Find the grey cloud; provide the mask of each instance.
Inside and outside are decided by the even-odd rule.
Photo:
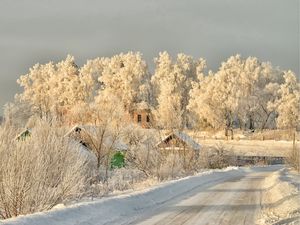
[[[280,0],[200,0],[113,0],[109,1],[83,0],[28,0],[24,1],[12,0],[0,0],[0,106],[13,99],[14,93],[19,90],[15,81],[21,74],[25,74],[32,65],[38,62],[43,63],[52,60],[57,61],[63,58],[69,53],[74,55],[80,65],[88,59],[98,56],[109,56],[121,52],[125,52],[130,50],[141,51],[153,70],[153,64],[152,59],[161,51],[166,50],[174,55],[180,51],[198,57],[207,58],[209,67],[215,70],[219,67],[220,63],[232,54],[240,53],[244,56],[252,55],[258,57],[262,60],[268,60],[284,69],[291,69],[299,74],[299,0],[284,1]]]

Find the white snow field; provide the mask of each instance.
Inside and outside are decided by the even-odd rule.
[[[270,156],[283,157],[287,157],[291,150],[293,145],[292,141],[283,141],[267,140],[263,141],[255,140],[221,140],[208,139],[204,140],[198,140],[198,142],[202,144],[205,147],[211,147],[216,146],[216,144],[222,145],[223,146],[228,150],[237,155],[244,156]]]
[[[167,182],[153,187],[146,190],[118,196],[105,198],[91,202],[80,203],[63,208],[59,208],[54,210],[10,219],[0,222],[0,224],[11,225],[87,225],[114,224],[161,224],[165,225],[170,224],[226,224],[230,225],[241,224],[264,224],[269,221],[261,219],[266,217],[266,209],[272,210],[272,207],[279,208],[282,203],[284,206],[285,198],[288,194],[281,195],[279,189],[274,187],[274,182],[280,182],[277,175],[285,170],[281,165],[264,167],[242,168],[231,167],[224,170],[217,170],[205,172],[194,176],[188,177],[174,181]],[[268,198],[270,191],[276,189],[275,198]],[[294,205],[293,210],[299,210],[298,205]]]

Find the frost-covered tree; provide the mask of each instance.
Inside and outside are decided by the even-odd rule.
[[[279,128],[290,129],[294,129],[298,127],[300,123],[300,84],[297,80],[296,75],[291,71],[285,71],[283,76],[284,78],[284,83],[279,86],[278,93],[279,97],[272,103],[269,104],[269,108],[275,109],[278,114],[277,121],[277,125]]]
[[[98,92],[100,88],[103,88],[103,83],[102,83],[98,80],[102,75],[103,71],[106,66],[108,66],[110,59],[108,58],[103,58],[105,57],[99,58],[98,56],[98,58],[90,60],[87,61],[85,65],[83,65],[80,69],[80,74],[84,77],[85,77],[88,89],[87,91],[89,91],[90,95],[90,100],[91,102],[94,98],[94,97]]]
[[[31,116],[32,116],[31,105],[17,100],[14,102],[5,104],[4,109],[4,119],[6,123],[11,125],[12,126],[20,128],[24,128],[26,125]]]
[[[282,73],[278,68],[274,69],[270,63],[261,63],[256,57],[249,57],[245,60],[239,55],[230,57],[226,62],[225,61],[214,75],[211,71],[208,76],[200,75],[197,82],[194,82],[192,91],[190,92],[191,98],[189,108],[197,114],[200,121],[217,129],[224,128],[226,135],[229,128],[231,131],[236,123],[242,128],[256,129],[257,128],[263,129],[270,125],[275,116],[275,111],[267,105],[276,99],[277,90],[282,82]]]
[[[80,76],[78,66],[75,64],[74,57],[69,55],[66,59],[56,64],[56,71],[49,83],[52,89],[51,94],[50,92],[53,103],[52,109],[55,110],[56,114],[60,114],[62,116],[69,111],[72,106],[85,101],[89,94],[86,90],[86,86],[87,84],[83,76]]]
[[[217,110],[218,106],[213,102],[212,103],[212,98],[211,98],[214,91],[214,85],[212,85],[214,77],[213,71],[209,71],[208,75],[200,74],[198,75],[198,79],[197,81],[192,83],[192,88],[190,91],[190,99],[188,107],[188,109],[196,115],[198,119],[198,121],[197,121],[201,127],[205,127],[210,126],[217,128],[221,122],[216,122],[220,120],[219,119],[220,115],[213,109],[216,108]]]
[[[103,69],[102,73],[99,74],[98,80],[102,86],[99,91],[99,95],[111,95],[116,97],[120,99],[122,104],[126,111],[130,111],[135,103],[141,101],[144,97],[144,92],[145,88],[144,86],[149,78],[149,74],[146,62],[142,58],[141,53],[127,52],[129,53],[116,55],[109,59],[102,59],[105,65]]]
[[[102,166],[106,169],[106,178],[109,167],[110,158],[112,152],[120,142],[122,134],[123,128],[125,126],[124,115],[124,108],[119,98],[114,96],[110,94],[103,93],[95,98],[95,102],[91,103],[88,107],[88,111],[90,112],[89,124],[92,125],[89,130],[86,137],[91,149],[96,156],[98,169]]]
[[[91,83],[89,77],[80,76],[78,66],[75,64],[74,57],[68,55],[66,59],[56,64],[52,62],[44,65],[37,64],[32,68],[30,70],[28,74],[21,76],[18,82],[24,89],[24,91],[16,97],[21,101],[29,103],[32,107],[33,112],[38,114],[42,117],[55,117],[62,118],[72,107],[80,102],[83,102],[89,95],[88,90]]]
[[[239,67],[241,59],[239,55],[228,58],[228,62],[222,63],[222,64],[218,72],[214,74],[210,71],[208,77],[201,74],[198,77],[198,82],[193,84],[193,88],[190,93],[191,97],[191,100],[189,105],[189,109],[194,111],[198,115],[199,119],[204,121],[216,129],[223,128],[225,129],[225,134],[227,137],[227,131],[232,129],[233,124],[238,104],[237,98],[238,86],[236,85],[236,81],[240,73],[240,69]]]
[[[205,60],[201,59],[195,60],[190,56],[182,54],[178,54],[175,62],[172,62],[171,56],[167,52],[163,52],[155,59],[156,69],[151,81],[153,86],[154,94],[156,98],[156,110],[155,114],[158,125],[165,128],[183,128],[189,126],[187,106],[189,101],[189,97],[188,93],[191,88],[191,84],[196,78],[198,73],[202,72],[206,65]]]
[[[37,64],[30,68],[29,73],[20,77],[17,81],[24,89],[23,93],[16,96],[21,101],[31,103],[33,112],[38,113],[41,117],[48,116],[53,103],[52,102],[51,94],[50,94],[52,90],[49,84],[49,80],[50,81],[55,72],[55,67],[53,62],[43,65]]]
[[[267,106],[269,101],[273,101],[276,97],[276,90],[282,81],[282,72],[278,69],[274,69],[270,63],[263,62],[261,63],[257,58],[253,57],[249,57],[246,59],[241,60],[240,69],[240,74],[237,78],[236,83],[238,86],[237,99],[238,97],[238,117],[240,126],[245,128],[254,129],[258,128],[261,129],[272,126],[273,121],[275,116],[274,110],[270,110]]]

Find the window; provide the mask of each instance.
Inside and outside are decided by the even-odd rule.
[[[151,122],[150,121],[150,116],[148,114],[146,118],[147,123]]]
[[[80,133],[81,132],[81,128],[80,127],[76,127],[75,130],[76,133]]]
[[[140,123],[141,123],[142,119],[142,117],[139,113],[137,117],[137,122]]]

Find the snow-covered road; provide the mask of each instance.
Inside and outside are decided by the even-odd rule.
[[[134,222],[133,224],[149,225],[152,224],[170,225],[183,224],[195,224],[199,225],[204,224],[219,224],[238,225],[247,224],[252,225],[256,223],[256,217],[261,209],[261,196],[263,181],[271,172],[268,167],[264,169],[255,171],[250,173],[242,174],[229,178],[211,186],[206,187],[200,187],[192,191],[188,196],[184,197],[181,201],[172,203],[160,208],[151,215]]]
[[[7,220],[2,224],[27,225],[48,225],[53,224],[60,225],[89,225],[112,224],[161,224],[165,225],[170,224],[228,224],[232,225],[237,224],[256,224],[257,217],[260,213],[262,192],[265,188],[264,184],[264,180],[275,172],[281,169],[281,166],[271,166],[269,167],[243,168],[234,168],[223,171],[215,171],[204,173],[175,181],[168,182],[149,189],[145,191],[103,199],[92,202],[82,203],[64,208],[26,216],[22,216],[14,219]]]

